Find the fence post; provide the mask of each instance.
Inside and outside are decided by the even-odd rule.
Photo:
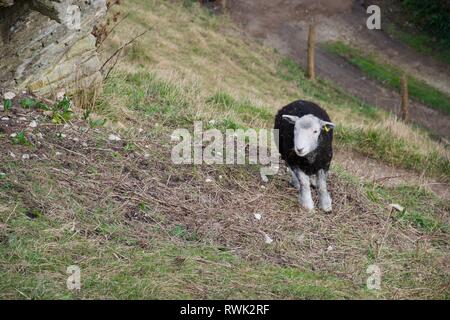
[[[316,38],[315,31],[315,25],[314,23],[309,26],[308,47],[308,71],[307,75],[310,80],[315,80],[315,42]]]
[[[401,77],[401,93],[402,97],[401,112],[401,116],[402,120],[406,122],[409,121],[409,108],[408,89],[408,82],[407,77],[404,73]]]

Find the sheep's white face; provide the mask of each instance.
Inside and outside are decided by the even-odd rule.
[[[300,118],[296,116],[283,115],[283,119],[284,119],[295,125],[294,130],[294,150],[298,156],[303,157],[314,151],[318,146],[318,139],[320,135],[322,130],[326,127],[330,129],[336,127],[333,123],[324,121],[320,119],[313,115],[309,114],[304,116]]]

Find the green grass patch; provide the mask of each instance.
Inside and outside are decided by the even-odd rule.
[[[366,188],[370,199],[377,202],[392,203],[398,203],[406,209],[402,212],[393,211],[393,217],[397,220],[404,223],[409,223],[421,230],[427,232],[433,232],[438,231],[450,233],[450,226],[440,220],[446,212],[450,211],[450,203],[438,198],[434,195],[419,187],[406,185],[393,187],[385,187],[377,185],[367,185]],[[436,216],[439,211],[442,217]]]
[[[425,170],[431,175],[440,176],[450,182],[450,161],[436,152],[432,152],[426,155],[420,152],[419,146],[414,145],[402,138],[396,137],[388,131],[382,131],[381,129],[354,127],[337,126],[335,132],[335,136],[338,143],[356,150],[361,153],[388,163],[421,172]]]
[[[244,122],[252,122],[256,117],[264,121],[270,121],[274,118],[274,114],[273,110],[271,110],[253,105],[250,101],[239,101],[227,93],[222,91],[215,94],[207,100],[207,103],[212,104],[220,109],[221,112],[227,112],[232,111],[236,113]]]
[[[305,76],[305,73],[298,63],[291,58],[285,57],[279,61],[277,72],[278,76],[284,80],[296,83],[300,90],[309,97],[313,98],[319,102],[321,101],[332,104],[335,108],[347,108],[364,117],[369,119],[378,120],[381,118],[381,113],[377,108],[366,103],[354,96],[350,95],[328,81],[319,78],[316,82],[309,81]]]
[[[21,131],[11,136],[12,143],[15,144],[31,147],[32,145],[31,143],[26,136],[24,131]]]
[[[145,118],[152,119],[170,127],[184,124],[191,123],[194,118],[194,113],[193,108],[182,89],[172,83],[158,79],[154,73],[138,72],[130,75],[119,74],[110,78],[105,85],[104,92],[97,106],[101,113],[106,114],[111,110],[110,104],[111,100],[123,102],[123,107],[140,112]]]
[[[450,64],[450,44],[444,43],[437,43],[435,38],[423,33],[410,33],[403,31],[392,24],[387,25],[387,31],[392,37],[397,39],[405,43],[412,48],[424,54],[432,56],[444,63]]]
[[[166,239],[156,229],[151,232],[153,239],[148,247],[141,249],[132,226],[124,223],[112,222],[109,214],[101,213],[81,216],[77,223],[91,228],[96,226],[95,234],[88,237],[66,227],[68,222],[38,214],[33,220],[25,214],[26,209],[19,206],[14,216],[9,218],[7,231],[1,228],[0,240],[0,298],[5,299],[197,299],[274,299],[338,299],[370,296],[368,292],[338,278],[290,267],[277,266],[269,263],[251,263],[237,256],[226,249],[198,243],[181,242],[175,245]],[[81,271],[81,289],[72,291],[66,288],[67,267],[77,265]],[[185,241],[188,234],[182,225],[174,228],[173,235]],[[0,214],[0,219],[4,222],[11,213],[3,210]]]
[[[363,73],[389,87],[399,91],[401,86],[400,77],[402,70],[387,64],[379,62],[375,56],[371,55],[366,55],[358,49],[353,48],[342,42],[338,41],[336,42],[329,42],[323,46],[329,51],[344,58],[352,64],[359,68]],[[450,115],[450,97],[444,93],[434,88],[410,75],[407,75],[408,79],[408,89],[411,97],[420,102],[431,107],[444,112]]]

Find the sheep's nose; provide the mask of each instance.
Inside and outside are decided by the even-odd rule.
[[[296,148],[297,155],[298,154],[302,154],[304,149],[305,148]]]

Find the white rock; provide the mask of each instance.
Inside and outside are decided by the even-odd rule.
[[[112,134],[110,134],[108,138],[110,141],[121,141],[121,138],[119,136]]]
[[[149,159],[150,158],[150,154],[146,153],[145,152],[144,157],[145,159]]]
[[[83,142],[82,145],[84,147],[88,147],[88,144],[85,142]]]
[[[5,109],[3,104],[0,104],[0,111],[4,111]]]
[[[59,137],[64,138],[66,138],[66,134],[62,133],[61,134],[60,132]]]
[[[14,138],[18,135],[15,133],[14,133],[10,134],[11,139],[12,138]]]
[[[220,175],[217,177],[221,180],[224,178],[222,177],[224,176]]]
[[[10,152],[9,154],[12,158],[16,158],[16,155],[14,153]]]
[[[18,120],[21,121],[27,121],[27,118],[22,116],[23,117],[19,117]]]
[[[205,181],[206,183],[210,183],[214,181],[213,180],[209,178],[208,177]]]
[[[16,96],[15,93],[11,92],[8,92],[4,94],[4,99],[9,100],[15,99],[13,98]]]
[[[264,233],[264,239],[266,244],[270,244],[273,243],[273,239],[271,239],[268,235]]]
[[[2,117],[1,120],[4,121],[9,121],[9,117]]]
[[[32,121],[31,122],[29,125],[31,128],[36,128],[38,124],[36,124],[38,123],[34,120]]]
[[[139,128],[138,132],[141,133],[145,130],[141,128]]]
[[[209,123],[211,125],[215,125],[216,124],[216,120],[212,119],[214,120],[210,120]]]
[[[71,139],[75,142],[79,142],[79,138],[75,137]]]
[[[329,252],[333,250],[334,249],[333,246],[332,247],[331,245],[327,247],[327,252]]]
[[[255,213],[254,215],[255,219],[260,220],[261,220],[262,216],[260,213]]]
[[[56,95],[56,100],[60,101],[63,100],[63,99],[65,95],[65,91],[63,90],[61,91],[59,91]]]
[[[63,154],[60,152],[56,152],[55,154],[56,156],[60,156]]]
[[[22,156],[22,160],[26,160],[30,159],[30,155],[28,154],[23,154]]]
[[[263,185],[261,185],[260,187],[261,189],[265,189],[267,188]]]
[[[398,204],[390,204],[389,206],[393,209],[394,209],[400,212],[402,212],[406,209],[404,207]]]
[[[44,138],[43,134],[39,132],[40,133],[37,133],[38,138],[43,139]]]

